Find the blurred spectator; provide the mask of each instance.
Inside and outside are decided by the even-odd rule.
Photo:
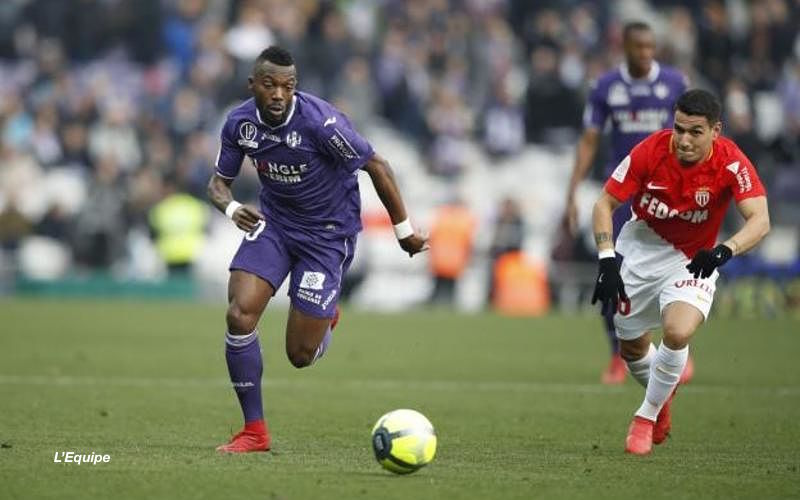
[[[0,209],[0,248],[7,250],[15,250],[19,245],[22,239],[32,232],[32,222],[20,211],[15,197],[11,196],[5,202]]]
[[[482,116],[483,144],[488,154],[494,158],[512,155],[521,151],[525,142],[525,124],[522,110],[514,101],[508,89],[508,84],[505,80],[496,84],[493,99]]]
[[[432,173],[447,177],[458,176],[466,165],[464,144],[467,140],[473,125],[473,118],[472,114],[460,97],[451,87],[443,85],[436,85],[434,92],[434,101],[427,114],[428,126],[433,136],[429,152]]]
[[[734,51],[734,42],[729,30],[728,21],[723,0],[707,0],[704,5],[704,16],[699,25],[697,59],[695,64],[702,69],[705,76],[710,80],[717,90],[723,88],[730,75],[730,66]]]
[[[178,187],[174,178],[167,178],[164,183],[164,197],[150,211],[149,219],[158,252],[166,264],[171,276],[185,274],[191,270],[191,266],[202,251],[205,239],[205,232],[209,217],[209,209],[207,204],[182,191]]]
[[[86,201],[76,219],[74,241],[75,257],[78,263],[92,269],[107,269],[123,256],[126,231],[123,214],[124,202],[126,197],[119,173],[119,169],[113,156],[99,158]]]
[[[132,107],[128,102],[116,101],[107,106],[102,115],[101,120],[92,126],[89,133],[89,151],[94,162],[106,159],[112,162],[116,168],[120,168],[126,172],[130,172],[141,166],[142,154],[137,133],[132,122]]]
[[[434,280],[434,286],[430,300],[432,304],[452,305],[455,297],[456,284],[466,269],[472,256],[474,234],[476,223],[475,218],[471,211],[459,198],[450,203],[439,207],[436,211],[430,232],[430,247],[429,258],[431,274]]]
[[[558,136],[570,129],[575,132],[580,121],[581,110],[578,96],[561,79],[558,72],[559,64],[557,47],[550,43],[538,45],[531,53],[529,85],[526,96],[526,110],[525,117],[528,139],[535,142],[547,142],[551,140],[558,140]],[[566,142],[570,138],[566,137],[561,142]]]
[[[500,205],[500,210],[494,225],[494,230],[489,248],[490,262],[488,304],[493,302],[496,279],[494,273],[498,261],[502,256],[511,252],[521,251],[525,235],[525,225],[519,205],[513,198],[504,198]]]

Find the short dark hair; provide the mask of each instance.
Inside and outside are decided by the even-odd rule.
[[[707,119],[708,123],[712,126],[720,121],[721,113],[721,104],[717,97],[711,92],[701,89],[693,89],[685,92],[679,97],[674,108],[688,115],[703,116]]]
[[[630,21],[625,24],[623,28],[623,40],[627,40],[633,31],[652,31],[650,25],[642,21]]]
[[[255,64],[257,66],[266,61],[281,66],[290,66],[294,65],[294,61],[290,52],[282,47],[274,45],[272,45],[262,51],[256,59]]]

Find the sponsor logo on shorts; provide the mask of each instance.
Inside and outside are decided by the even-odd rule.
[[[692,287],[697,288],[706,292],[709,294],[713,294],[715,289],[711,285],[704,281],[699,279],[685,279],[683,280],[679,280],[674,283],[674,286],[677,288]]]
[[[299,287],[312,290],[322,290],[324,282],[326,277],[324,273],[320,272],[305,271],[301,279]]]
[[[319,306],[322,300],[322,295],[302,288],[297,290],[297,297],[302,300],[312,303]]]
[[[323,310],[326,310],[328,306],[337,294],[337,290],[333,289],[330,293],[321,306]]]

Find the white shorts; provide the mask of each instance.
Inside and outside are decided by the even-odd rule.
[[[669,269],[659,278],[642,278],[625,265],[624,259],[620,271],[630,303],[620,303],[618,310],[614,317],[617,337],[624,340],[633,340],[640,337],[646,332],[661,327],[661,313],[668,304],[678,301],[687,303],[698,309],[706,320],[712,305],[718,273],[716,269],[708,279],[695,279],[685,267],[685,262]]]

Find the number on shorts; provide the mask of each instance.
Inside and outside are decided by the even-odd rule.
[[[259,220],[254,228],[250,232],[245,235],[245,239],[249,241],[255,240],[261,233],[265,229],[265,225],[266,225],[264,220]]]
[[[629,298],[624,299],[620,298],[618,302],[617,311],[620,315],[627,316],[630,312],[631,306]]]

